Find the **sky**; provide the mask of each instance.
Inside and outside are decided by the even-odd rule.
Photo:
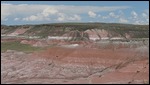
[[[116,23],[135,24],[149,25],[149,1],[1,1],[1,24],[10,25],[14,25],[33,24],[37,24],[56,23],[75,22],[97,22],[112,23]]]

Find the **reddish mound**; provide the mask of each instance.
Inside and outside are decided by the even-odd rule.
[[[137,52],[135,52],[130,49],[123,49],[112,51],[114,50],[108,49],[103,50],[101,49],[97,49],[81,48],[68,48],[56,47],[52,47],[54,48],[49,48],[49,49],[40,53],[37,53],[38,57],[50,59],[54,59],[54,60],[66,63],[70,63],[83,64],[88,64],[88,65],[92,63],[93,64],[99,65],[100,64],[106,66],[107,66],[120,63],[121,62],[125,62],[125,61],[134,59],[135,60],[141,58],[139,57],[135,57],[136,53]]]
[[[110,49],[101,49],[79,48],[67,48],[57,47],[53,47],[46,50],[47,51],[37,52],[32,54],[27,55],[24,53],[8,51],[7,52],[2,54],[2,79],[3,83],[127,83],[145,83],[142,81],[148,81],[149,79],[149,67],[148,58],[143,56],[144,57],[142,57],[132,49],[125,48],[121,49],[117,49],[114,51]]]

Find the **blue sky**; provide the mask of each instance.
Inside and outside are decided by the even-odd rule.
[[[52,23],[71,22],[97,22],[116,23],[121,23],[140,24],[149,24],[149,2],[147,1],[1,1],[1,24],[11,25],[26,24],[35,24]]]

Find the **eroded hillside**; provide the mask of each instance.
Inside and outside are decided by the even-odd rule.
[[[80,34],[87,32],[90,37],[94,36],[95,37],[102,38],[106,38],[121,37],[126,39],[127,38],[149,38],[149,25],[139,25],[121,24],[117,24],[95,23],[63,23],[59,24],[50,24],[32,25],[25,25],[11,26],[1,25],[1,34],[3,35],[5,34],[14,36],[18,35],[27,36],[40,36],[42,38],[47,38],[49,36],[66,36],[70,34],[70,32],[78,31],[79,31],[79,34],[76,32],[77,33],[75,34],[80,36]]]
[[[118,24],[94,23],[63,23],[61,24],[53,24],[33,25],[11,26],[1,25],[1,80],[3,84],[59,84],[75,84],[73,83],[79,84],[83,83],[84,84],[149,84],[149,25],[140,25]]]

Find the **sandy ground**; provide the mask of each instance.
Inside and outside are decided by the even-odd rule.
[[[72,43],[67,45],[62,44],[48,49],[40,52],[36,52],[28,54],[11,50],[7,50],[6,52],[2,53],[1,54],[1,83],[10,84],[22,83],[29,84],[29,83],[44,84],[49,83],[47,84],[56,83],[67,84],[74,83],[78,84],[82,83],[87,84],[96,84],[98,83],[102,84],[106,84],[110,83],[111,84],[115,83],[120,84],[127,84],[132,83],[134,84],[139,83],[137,84],[144,83],[149,83],[149,47],[147,46],[136,46],[133,48],[126,47],[122,47],[122,44],[119,48],[115,48],[110,45],[106,48],[98,47],[95,45],[97,47],[92,47],[93,43],[90,44],[81,42],[79,43]],[[23,42],[26,43],[26,41]]]

